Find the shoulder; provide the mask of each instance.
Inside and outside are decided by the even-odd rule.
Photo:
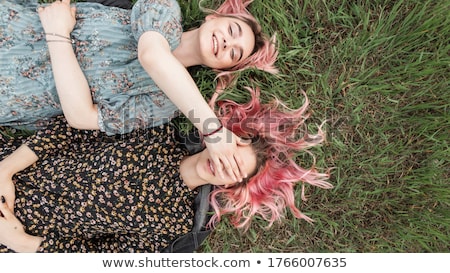
[[[180,41],[183,29],[182,26],[182,20],[180,6],[176,0],[139,0],[133,7],[131,14],[131,27],[137,42],[143,33],[149,31],[155,31],[163,35],[168,42],[172,50],[177,47]]]
[[[160,15],[166,14],[170,14],[173,16],[181,16],[181,13],[179,4],[177,0],[139,0],[133,5],[133,10],[136,14],[140,14],[145,13],[149,11],[153,12],[157,11]]]

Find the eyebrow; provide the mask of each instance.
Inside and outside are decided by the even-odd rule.
[[[237,22],[234,23],[237,25],[238,29],[239,37],[243,36],[242,35],[242,29],[239,23]],[[244,49],[240,48],[240,56],[238,60],[238,62],[242,59],[243,55],[243,50]]]

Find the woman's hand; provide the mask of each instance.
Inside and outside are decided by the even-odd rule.
[[[11,209],[9,209],[4,196],[0,196],[0,243],[17,252],[36,252],[41,243],[43,238],[37,236],[33,236],[26,233],[22,224],[16,217]]]
[[[235,135],[224,127],[222,129],[210,136],[203,138],[215,167],[216,172],[217,171],[221,178],[224,178],[224,170],[235,182],[241,182],[243,178],[247,177],[248,173],[244,173],[244,163],[242,159],[237,152],[237,145],[248,145],[249,143],[245,142],[240,138]]]
[[[38,8],[38,12],[44,31],[48,34],[54,34],[61,35],[65,37],[69,37],[75,25],[76,21],[75,15],[76,13],[76,8],[70,6],[70,0],[63,0],[59,1],[55,1],[50,5],[46,6],[42,6]],[[57,36],[51,38],[62,38]]]
[[[0,242],[1,244],[9,246],[8,242],[12,242],[13,238],[18,238],[22,237],[25,233],[24,229],[21,223],[15,216],[12,210],[7,206],[6,200],[4,196],[0,196],[0,235]]]
[[[14,210],[15,192],[15,186],[12,180],[12,175],[3,165],[1,161],[0,163],[0,196],[4,197],[7,204],[9,204],[9,208],[12,212]]]
[[[27,146],[23,144],[12,153],[3,159],[0,163],[0,196],[4,196],[6,204],[9,204],[9,208],[12,212],[14,210],[15,192],[15,186],[12,180],[13,175],[35,163],[38,159],[37,155]]]

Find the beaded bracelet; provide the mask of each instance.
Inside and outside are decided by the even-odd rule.
[[[201,135],[205,138],[206,137],[207,137],[211,136],[223,129],[223,125],[221,124],[220,126],[211,132]]]

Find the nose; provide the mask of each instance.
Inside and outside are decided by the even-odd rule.
[[[223,47],[225,50],[227,46],[227,42],[225,38],[223,41]]]

